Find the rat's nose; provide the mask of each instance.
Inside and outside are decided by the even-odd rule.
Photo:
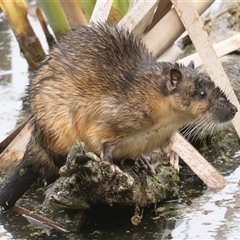
[[[238,112],[238,110],[236,106],[234,105],[232,105],[230,110],[233,115],[237,114],[235,113]]]

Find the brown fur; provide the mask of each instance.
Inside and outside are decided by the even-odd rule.
[[[63,38],[60,45],[52,50],[49,61],[42,65],[32,83],[30,90],[31,95],[32,125],[40,127],[44,143],[49,148],[56,154],[66,155],[75,140],[79,139],[84,142],[89,150],[99,155],[103,152],[103,143],[109,143],[112,147],[112,156],[115,161],[129,157],[136,157],[143,153],[147,153],[157,147],[162,146],[170,139],[171,135],[184,125],[188,124],[204,114],[211,114],[208,110],[212,100],[211,93],[215,86],[206,75],[199,74],[192,68],[170,63],[156,63],[151,55],[141,41],[124,30],[104,25],[94,25],[91,29],[87,27],[81,27],[71,32]],[[210,96],[201,100],[197,95],[197,85],[200,81],[204,90],[209,91]],[[177,82],[175,86],[171,86],[170,69],[178,69],[181,76],[175,76]],[[226,99],[226,105],[230,103]]]
[[[58,174],[58,167],[64,164],[67,155],[73,143],[77,140],[83,141],[89,150],[99,155],[103,154],[107,145],[115,163],[125,158],[137,157],[141,154],[149,152],[155,148],[164,146],[179,128],[200,118],[206,118],[215,123],[227,121],[233,118],[236,111],[235,107],[228,101],[226,97],[210,80],[208,76],[198,73],[190,66],[186,67],[175,63],[157,63],[142,41],[125,30],[103,24],[98,24],[91,27],[80,27],[71,31],[61,39],[60,44],[51,50],[49,57],[39,68],[31,83],[30,90],[31,123],[34,129],[31,140],[20,168],[29,168],[41,178],[51,179]],[[36,153],[34,159],[28,152],[37,150],[40,154]],[[216,115],[218,111],[222,111],[223,119]],[[206,96],[200,97],[200,91],[206,92]]]

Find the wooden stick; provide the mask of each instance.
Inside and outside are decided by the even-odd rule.
[[[159,57],[169,46],[173,44],[176,39],[185,31],[185,29],[176,12],[175,9],[171,9],[158,23],[152,29],[143,39],[143,40],[156,57]],[[197,10],[200,14],[204,12],[214,1],[215,0],[203,1],[199,1],[195,0],[194,4]]]
[[[87,25],[87,21],[84,14],[77,1],[78,0],[70,0],[72,2],[69,2],[69,0],[63,0],[65,1],[59,1],[60,4],[65,15],[67,20],[70,27],[71,28],[73,28],[79,25],[79,24],[86,25]]]
[[[52,48],[53,45],[56,44],[55,40],[53,36],[48,29],[48,26],[43,14],[43,13],[39,6],[36,9],[36,15],[41,26],[46,38],[49,48],[49,49]]]
[[[134,32],[136,34],[142,34],[147,25],[151,16],[156,8],[158,4],[158,0],[151,1],[146,0],[135,3],[133,7],[130,8],[126,15],[122,18],[118,24],[118,26],[128,28],[130,32]]]
[[[27,144],[29,141],[31,133],[31,127],[29,123],[27,123],[23,129],[20,132],[14,139],[0,155],[0,169],[8,174],[8,171],[12,169],[11,168],[17,165],[21,160],[25,151]]]
[[[170,0],[166,0],[164,1],[159,1],[157,9],[154,14],[153,19],[148,29],[149,32],[164,16],[171,10],[172,4]]]
[[[20,214],[24,216],[29,222],[34,224],[35,225],[40,226],[53,228],[59,230],[63,232],[69,232],[69,231],[59,224],[47,218],[35,213],[28,210],[24,208],[18,206],[14,206],[13,208],[12,206],[12,210],[18,214]]]
[[[107,21],[109,15],[113,0],[109,0],[101,1],[98,0],[95,5],[90,21],[95,23],[100,21],[103,22]]]
[[[207,71],[212,80],[222,89],[226,92],[227,96],[231,96],[231,102],[238,108],[238,112],[237,112],[235,117],[232,122],[239,136],[240,136],[240,105],[227,76],[213,47],[210,39],[201,21],[199,16],[194,7],[194,4],[189,0],[172,0],[172,4],[173,3],[190,37],[199,55],[200,56]]]
[[[6,148],[13,140],[25,126],[27,123],[27,121],[25,121],[19,125],[0,143],[0,155]]]
[[[225,187],[226,185],[226,181],[223,177],[203,156],[189,143],[178,133],[176,133],[172,139],[171,138],[172,143],[171,147],[174,152],[178,154],[178,156],[182,158],[187,164],[208,187],[219,190]]]
[[[35,70],[40,62],[44,60],[45,56],[45,53],[40,42],[35,33],[28,19],[28,8],[26,3],[24,0],[12,1],[8,1],[0,0],[0,7],[9,23],[15,35],[18,42],[21,53],[25,58],[28,64],[30,70]],[[2,43],[2,37],[1,40]]]
[[[236,50],[240,48],[240,33],[218,43],[214,45],[213,46],[216,53],[218,57],[221,57]],[[193,54],[188,56],[182,59],[178,60],[178,62],[183,64],[186,65],[192,60],[194,61],[195,67],[197,67],[201,65],[202,64],[202,60],[199,55],[199,53],[195,53]]]

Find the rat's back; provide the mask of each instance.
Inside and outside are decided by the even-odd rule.
[[[75,140],[80,139],[85,142],[89,149],[95,152],[99,152],[101,143],[103,138],[110,140],[110,135],[116,135],[115,131],[111,132],[107,127],[104,134],[97,131],[97,125],[103,124],[101,129],[104,129],[103,119],[114,114],[118,109],[120,112],[115,117],[117,120],[121,116],[121,106],[129,94],[132,98],[132,93],[136,87],[141,88],[142,80],[134,77],[136,71],[147,63],[153,62],[153,59],[148,50],[139,38],[128,32],[128,30],[102,24],[94,24],[90,27],[84,26],[77,27],[61,38],[60,44],[53,48],[47,60],[41,64],[36,75],[32,81],[30,88],[31,116],[31,122],[35,129],[36,137],[43,144],[57,153],[66,155]],[[98,137],[99,134],[106,136]]]

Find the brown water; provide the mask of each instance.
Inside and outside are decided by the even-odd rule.
[[[180,195],[178,199],[160,204],[157,208],[159,213],[154,212],[154,207],[150,207],[145,210],[142,222],[139,226],[135,227],[131,224],[130,219],[133,214],[134,208],[97,206],[85,213],[81,220],[82,222],[79,227],[75,232],[65,233],[60,231],[49,229],[31,224],[25,218],[10,211],[3,213],[0,217],[0,239],[106,239],[214,239],[218,240],[225,239],[240,239],[240,188],[239,184],[240,172],[239,162],[240,158],[236,157],[231,165],[225,167],[224,171],[228,184],[224,190],[217,192],[206,188],[197,177],[189,176],[185,176],[180,187]],[[27,65],[24,59],[20,57],[18,45],[15,38],[1,14],[0,15],[0,141],[13,129],[16,123],[21,105],[21,97],[28,82],[28,76]],[[40,27],[34,19],[30,17],[33,27],[37,33],[41,33]],[[46,50],[46,44],[44,40],[43,43]],[[41,35],[40,39],[44,39]]]

